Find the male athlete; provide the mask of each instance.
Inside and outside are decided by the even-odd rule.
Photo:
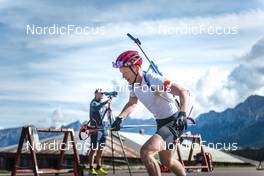
[[[142,147],[140,152],[141,158],[150,176],[161,176],[160,168],[154,156],[159,153],[160,162],[167,167],[178,176],[185,176],[185,170],[181,163],[173,158],[173,154],[170,148],[170,144],[174,144],[174,143],[180,133],[181,134],[187,127],[187,122],[186,113],[189,102],[189,92],[179,85],[155,73],[144,73],[141,67],[143,61],[137,51],[127,51],[119,55],[113,65],[114,68],[118,68],[122,75],[129,83],[130,95],[129,100],[112,125],[115,130],[120,130],[120,125],[123,119],[129,115],[135,108],[139,99],[143,104],[155,117],[157,125],[157,131]],[[175,102],[175,101],[170,98],[171,95],[179,96],[180,100],[180,104],[179,111]],[[146,87],[150,88],[146,91]]]
[[[95,98],[91,101],[90,106],[90,125],[95,126],[99,128],[104,128],[104,130],[98,130],[96,134],[91,134],[91,145],[89,155],[89,164],[90,166],[89,173],[93,175],[102,174],[107,174],[106,170],[102,168],[101,160],[104,147],[105,147],[106,141],[107,129],[107,125],[108,119],[103,119],[104,117],[103,115],[106,109],[105,105],[107,104],[111,104],[111,99],[103,102],[102,103],[103,93],[102,89],[96,89],[95,94]],[[95,169],[93,165],[94,161],[94,154],[96,153],[95,161],[97,165]]]

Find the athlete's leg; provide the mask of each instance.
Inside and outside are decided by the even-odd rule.
[[[91,148],[88,156],[90,169],[92,166],[93,168],[94,159],[94,155],[96,151],[97,150],[95,150]]]
[[[186,176],[184,167],[183,166],[178,160],[173,159],[173,155],[172,150],[162,150],[164,151],[160,151],[159,154],[160,161],[162,164],[163,165],[167,166],[170,170],[178,176]]]
[[[89,165],[91,169],[92,168],[94,163],[94,154],[96,153],[98,145],[97,147],[97,134],[94,134],[90,136],[90,149],[88,157],[89,161]]]
[[[95,159],[95,163],[97,164],[98,167],[98,165],[101,166],[102,166],[101,163],[101,161],[103,150],[100,149],[98,150],[97,151]]]
[[[154,156],[159,152],[163,150],[165,150],[165,144],[161,136],[157,134],[155,134],[143,145],[140,152],[141,158],[144,164],[145,165],[149,175],[152,176],[159,176],[161,175],[160,171],[160,167],[157,162]]]
[[[185,171],[182,165],[179,161],[173,159],[173,153],[172,153],[175,146],[175,140],[177,135],[178,137],[178,134],[172,126],[173,121],[165,125],[158,129],[158,130],[156,133],[161,137],[163,141],[166,145],[166,149],[159,152],[159,155],[161,163],[166,166],[173,172],[179,176],[185,176]]]

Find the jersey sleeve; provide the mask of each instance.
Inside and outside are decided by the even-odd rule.
[[[128,89],[129,88],[130,97],[136,97],[135,93],[133,89],[132,85],[129,85]]]
[[[158,90],[165,90],[165,92],[170,85],[171,83],[171,81],[160,75],[155,73],[147,73],[147,75],[146,75],[148,78],[150,85],[157,89],[158,87]]]
[[[92,109],[97,111],[98,110],[103,107],[103,106],[107,104],[107,101],[103,102],[99,102],[93,101],[92,100],[90,108],[92,108]]]

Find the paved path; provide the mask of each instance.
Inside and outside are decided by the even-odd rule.
[[[264,176],[264,171],[257,171],[256,168],[252,167],[248,168],[217,168],[214,172],[208,173],[188,173],[187,176]],[[145,172],[133,172],[133,176],[146,176],[149,175]],[[120,173],[120,170],[118,174],[118,171],[117,174],[113,175],[114,174],[109,174],[109,176],[129,176],[129,173]],[[165,175],[164,173],[161,175],[166,176],[174,176],[174,174],[170,173],[166,173]]]
[[[257,171],[256,168],[252,167],[248,167],[246,168],[215,168],[217,169],[213,172],[209,173],[188,173],[187,176],[264,176],[264,170],[262,171]],[[113,174],[109,174],[108,176],[129,176],[129,173],[124,170],[119,170],[115,175]],[[132,176],[148,176],[148,174],[147,173],[143,171],[139,171],[137,172],[133,171]],[[174,174],[170,173],[163,173],[162,176],[174,176]],[[10,176],[10,172],[9,174],[0,174],[0,176]],[[28,176],[31,174],[25,174]],[[88,174],[85,174],[85,176],[88,176]],[[72,176],[72,174],[70,175]]]

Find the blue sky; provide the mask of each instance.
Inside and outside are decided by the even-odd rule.
[[[192,95],[191,102],[194,107],[194,116],[212,110],[221,111],[228,107],[232,107],[252,94],[264,95],[263,64],[264,5],[263,1],[194,1],[152,1],[148,0],[142,1],[29,1],[20,2],[0,0],[0,92],[0,128],[19,126],[29,124],[40,126],[50,126],[52,121],[58,120],[52,115],[56,109],[63,110],[64,116],[59,120],[63,124],[76,120],[83,120],[88,119],[89,103],[93,97],[94,88],[101,87],[111,91],[115,84],[126,84],[118,71],[111,68],[111,62],[124,50],[137,48],[126,36],[127,31],[142,39],[144,49],[148,54],[159,66],[165,76],[189,89]],[[50,26],[55,25],[61,26],[65,25],[88,26],[100,30],[100,32],[92,32],[87,35],[79,35],[75,34],[67,35],[34,35],[26,33],[27,25]],[[229,28],[233,26],[237,30],[236,34],[212,35],[205,33],[196,35],[177,33],[173,29],[187,25],[194,26],[204,25]],[[114,111],[118,114],[128,97],[128,93],[121,93],[113,102]],[[143,106],[139,105],[137,110],[130,115],[134,118],[147,118],[151,116]],[[145,62],[144,68],[148,67]]]

